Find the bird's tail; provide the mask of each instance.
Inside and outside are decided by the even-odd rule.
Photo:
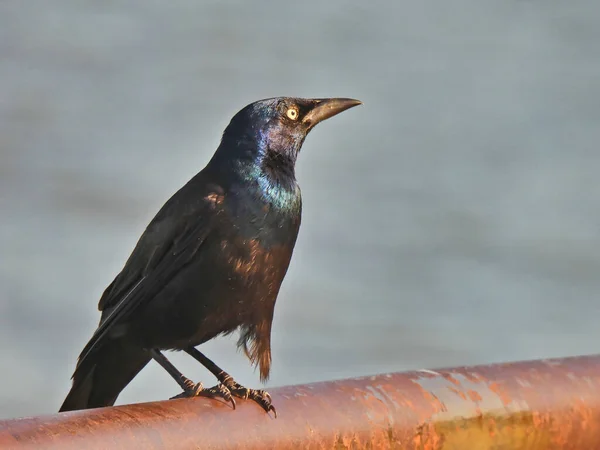
[[[124,340],[119,339],[105,343],[102,347],[86,357],[77,367],[73,376],[73,385],[59,411],[60,412],[108,406],[112,406],[120,393],[127,385],[151,359],[149,353],[138,347],[129,346]]]

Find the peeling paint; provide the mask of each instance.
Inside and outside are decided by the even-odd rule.
[[[177,400],[66,413],[45,417],[0,421],[0,448],[98,449],[105,448],[183,449],[194,448],[221,449],[349,449],[442,450],[590,450],[600,449],[600,356],[537,361],[387,374],[354,379],[285,387],[271,390],[273,401],[279,412],[275,420],[253,403],[240,400],[235,412],[221,403],[202,398]]]

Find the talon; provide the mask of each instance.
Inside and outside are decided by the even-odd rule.
[[[196,394],[196,396],[200,396],[212,399],[221,399],[231,404],[232,409],[236,409],[236,404],[235,400],[232,395],[230,390],[225,386],[221,384],[209,388],[203,389]]]
[[[234,410],[237,405],[237,402],[236,404],[235,400],[232,395],[230,395],[228,401],[229,399],[229,403],[231,403],[231,406]]]
[[[216,375],[220,382],[215,388],[211,388],[219,391],[222,398],[231,403],[233,409],[236,409],[236,403],[233,397],[240,398],[246,400],[251,400],[258,404],[267,414],[272,411],[276,419],[278,413],[272,403],[272,397],[268,392],[261,390],[250,389],[243,386],[238,383],[229,375],[222,371]],[[202,394],[208,396],[206,392]]]
[[[226,386],[224,384],[220,384],[218,388],[219,391],[223,398],[227,401],[231,403],[232,409],[236,410],[236,402],[234,398],[231,393],[230,389]]]

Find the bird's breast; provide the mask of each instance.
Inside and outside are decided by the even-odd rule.
[[[250,283],[261,282],[276,282],[281,272],[286,270],[291,258],[293,249],[293,245],[272,245],[267,248],[262,245],[259,239],[225,239],[221,241],[221,255],[225,260],[230,271],[236,278],[246,280]]]

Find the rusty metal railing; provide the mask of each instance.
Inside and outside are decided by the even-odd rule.
[[[276,420],[251,401],[239,401],[236,410],[221,402],[202,398],[176,400],[65,413],[48,416],[0,421],[0,448],[87,449],[274,449],[372,449],[385,448],[419,450],[476,450],[499,449],[522,450],[600,450],[600,355],[582,357],[457,368],[433,371],[426,370],[278,388],[270,391],[279,414]]]

